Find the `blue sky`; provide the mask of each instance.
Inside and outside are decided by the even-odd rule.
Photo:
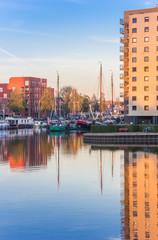
[[[114,71],[115,97],[119,96],[119,64],[119,47],[120,45],[119,40],[120,36],[119,31],[119,19],[122,17],[125,10],[153,7],[155,2],[151,1],[138,0],[128,1],[124,0],[120,1],[116,0],[111,1],[101,0],[0,0],[0,82],[7,82],[11,76],[30,76],[48,78],[48,85],[56,88],[56,72],[59,71],[60,77],[60,87],[70,85],[76,88],[79,92],[91,95],[94,94],[99,95],[98,86],[99,66],[98,61],[102,61],[103,67],[103,80],[104,92],[107,99],[111,98],[110,89],[110,70]]]

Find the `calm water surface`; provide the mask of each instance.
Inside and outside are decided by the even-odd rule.
[[[158,152],[157,148],[129,148],[125,147],[115,148],[99,147],[83,144],[83,135],[48,134],[44,132],[29,130],[21,130],[17,132],[0,132],[0,239],[5,240],[13,239],[18,240],[24,239],[31,240],[41,239],[66,240],[76,240],[80,239],[85,240],[103,240],[150,239],[154,240],[158,239]]]

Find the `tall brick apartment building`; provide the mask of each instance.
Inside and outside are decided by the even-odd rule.
[[[3,102],[1,105],[1,102],[6,101],[8,102],[9,96],[10,94],[15,88],[19,90],[19,91],[24,97],[24,98],[26,105],[25,112],[22,114],[26,116],[38,117],[39,115],[39,110],[40,106],[39,105],[39,101],[41,98],[44,92],[47,87],[47,79],[30,77],[11,77],[8,84],[0,84],[0,109],[1,115],[5,110],[5,114],[8,110],[7,107],[7,103],[6,106]],[[54,90],[52,87],[52,97],[54,97]]]
[[[121,92],[121,96],[124,96],[124,103],[125,121],[128,122],[133,121],[133,123],[138,123],[142,121],[149,122],[156,124],[158,123],[158,8],[156,4],[154,8],[126,11],[124,13],[124,18],[120,22],[122,26],[120,32],[123,36],[119,39],[122,45],[120,48],[121,53],[120,59],[122,62],[120,68],[123,72],[120,76],[122,82],[120,86],[124,91]]]

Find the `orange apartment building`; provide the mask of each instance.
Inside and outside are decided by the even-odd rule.
[[[9,100],[9,96],[10,94],[15,88],[19,90],[19,91],[24,97],[24,101],[25,99],[26,106],[25,110],[23,114],[24,116],[39,117],[40,115],[40,107],[39,102],[44,92],[47,87],[47,79],[30,77],[11,77],[8,84],[0,84],[0,101],[4,100],[4,98]],[[52,88],[52,97],[54,97],[54,88]],[[7,106],[4,107],[7,108]]]
[[[158,124],[158,9],[156,4],[154,8],[126,11],[124,13],[124,19],[120,19],[120,24],[123,26],[119,29],[122,36],[120,39],[120,44],[121,42],[120,51],[121,53],[120,60],[122,63],[120,66],[121,73],[120,76],[121,81],[120,86],[121,90],[120,97],[124,97],[124,106],[125,122],[129,123],[131,121],[135,124],[143,121],[147,123],[151,123]]]

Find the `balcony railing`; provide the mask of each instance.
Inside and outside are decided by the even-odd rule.
[[[121,64],[120,66],[120,70],[123,70],[124,69],[124,65]]]
[[[124,79],[124,74],[121,73],[120,75],[120,79]]]
[[[120,28],[120,33],[123,34],[124,34],[124,28]]]
[[[124,84],[122,83],[120,83],[120,87],[121,89],[124,88]]]
[[[124,52],[124,46],[120,46],[120,52]]]
[[[124,93],[122,92],[120,92],[120,97],[124,97]]]
[[[124,24],[124,19],[122,17],[120,20],[120,24],[124,25],[122,24]]]
[[[124,38],[122,37],[120,37],[120,43],[124,43]]]
[[[120,55],[120,61],[124,61],[124,55]]]

